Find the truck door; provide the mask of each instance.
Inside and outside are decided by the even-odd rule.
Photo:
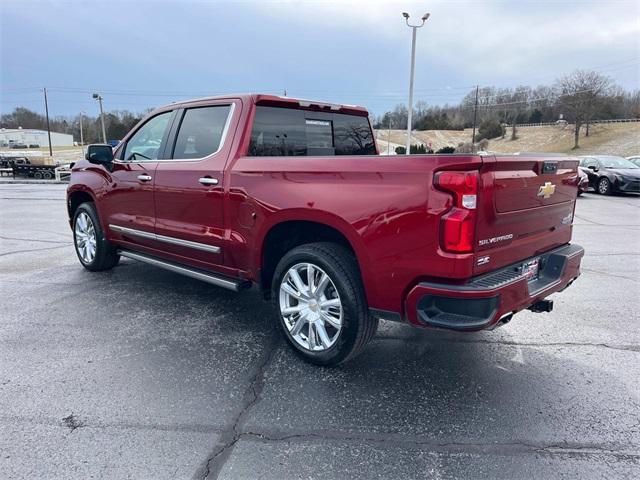
[[[166,141],[174,111],[167,111],[152,117],[136,130],[116,152],[112,170],[109,176],[109,183],[99,203],[101,210],[101,217],[105,219],[106,226],[116,239],[131,246],[156,247],[157,243],[154,239],[155,211],[153,196],[154,177],[159,157]]]
[[[164,244],[162,249],[179,261],[186,261],[195,266],[204,268],[223,265],[225,230],[223,214],[224,182],[224,172],[240,111],[240,102],[227,100],[200,104],[179,110],[170,135],[163,159],[159,161],[156,169],[154,189],[157,239]]]

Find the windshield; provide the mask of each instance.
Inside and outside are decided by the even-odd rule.
[[[639,168],[638,166],[628,160],[621,157],[611,156],[603,156],[598,158],[601,163],[605,168],[616,169],[635,169]]]

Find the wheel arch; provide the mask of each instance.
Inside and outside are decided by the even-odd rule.
[[[315,212],[315,215],[301,215],[297,213],[288,212],[286,215],[282,215],[265,225],[259,238],[259,247],[256,252],[255,264],[259,266],[259,273],[258,278],[263,295],[268,298],[270,294],[272,277],[279,262],[286,253],[297,246],[317,242],[330,242],[342,245],[354,254],[358,269],[368,297],[371,292],[368,257],[362,239],[357,233],[354,228],[342,219],[332,214],[324,212]]]
[[[76,210],[82,203],[89,202],[96,203],[95,196],[88,190],[79,188],[68,192],[67,199],[67,207],[68,215],[71,222]]]

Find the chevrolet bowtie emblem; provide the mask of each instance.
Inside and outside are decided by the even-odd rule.
[[[550,182],[546,182],[544,185],[539,187],[539,190],[537,196],[542,197],[545,199],[549,198],[554,194],[556,186]]]

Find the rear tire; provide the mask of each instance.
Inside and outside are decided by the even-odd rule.
[[[74,245],[79,260],[83,267],[91,271],[102,271],[111,269],[118,264],[120,257],[117,253],[116,247],[107,241],[101,227],[94,203],[86,202],[80,205],[74,213],[73,222]]]
[[[611,182],[605,177],[603,177],[598,180],[597,189],[598,193],[604,195],[610,195],[611,193]]]
[[[297,247],[285,254],[276,267],[272,283],[272,299],[278,323],[286,339],[299,355],[309,362],[317,365],[336,366],[353,358],[362,351],[375,334],[379,321],[370,315],[358,266],[354,256],[346,247],[331,243],[313,243]]]

